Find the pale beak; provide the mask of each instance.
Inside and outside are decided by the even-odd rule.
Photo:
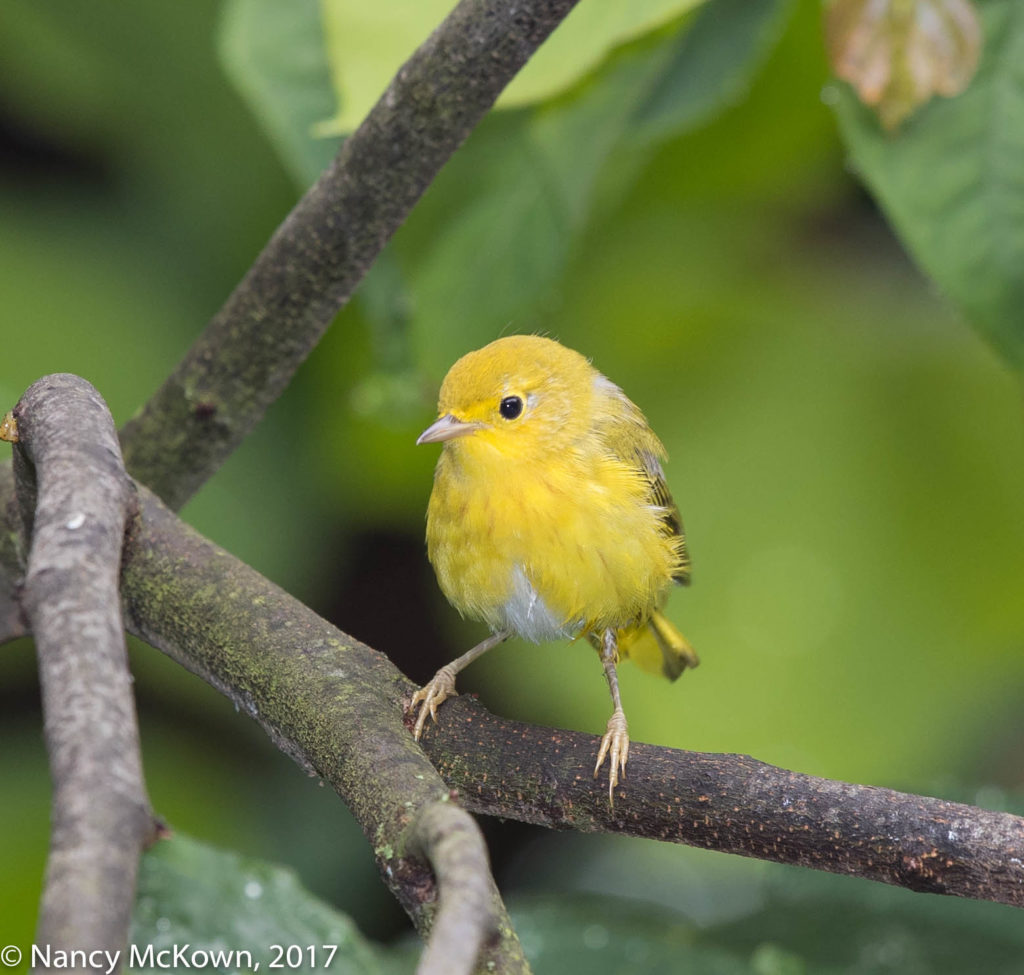
[[[425,430],[416,441],[417,445],[428,443],[442,442],[471,434],[480,428],[481,424],[459,420],[450,414],[444,414]]]

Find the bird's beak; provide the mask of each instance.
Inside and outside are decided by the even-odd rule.
[[[450,414],[443,414],[418,437],[416,444],[442,442],[461,437],[471,434],[480,428],[481,424],[472,422],[462,421]]]

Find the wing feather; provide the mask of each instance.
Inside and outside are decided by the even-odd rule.
[[[678,539],[679,567],[673,578],[678,583],[684,585],[690,582],[690,562],[681,515],[670,493],[661,462],[667,455],[664,446],[650,428],[642,413],[620,388],[601,374],[596,383],[599,402],[603,396],[606,404],[595,409],[595,432],[614,456],[643,475],[649,488],[650,503],[661,510],[664,530],[668,537]]]

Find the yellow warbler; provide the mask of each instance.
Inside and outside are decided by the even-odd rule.
[[[597,647],[615,706],[595,764],[595,777],[610,754],[609,800],[629,759],[628,727],[620,698],[616,666],[619,656],[630,656],[673,679],[699,661],[686,640],[659,611],[672,582],[688,582],[689,562],[679,514],[666,485],[661,463],[666,452],[637,407],[581,355],[548,338],[510,335],[464,356],[451,368],[440,389],[439,418],[418,437],[417,444],[443,442],[427,516],[428,555],[445,596],[461,613],[488,623],[493,635],[442,669],[414,696],[410,710],[419,711],[414,734],[420,738],[428,712],[436,721],[436,708],[454,692],[455,675],[473,660],[515,634],[535,642],[585,636]]]

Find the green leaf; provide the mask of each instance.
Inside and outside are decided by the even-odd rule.
[[[873,114],[862,106],[844,84],[836,94],[836,113],[855,168],[882,205],[886,215],[914,258],[998,351],[1016,370],[1024,369],[1024,6],[1016,0],[990,0],[979,7],[986,39],[977,76],[965,92],[954,99],[935,99],[895,135],[883,131]]]
[[[337,133],[352,131],[383,91],[396,71],[451,10],[451,0],[389,0],[371,5],[353,0],[323,0],[329,62],[339,107],[330,127]],[[617,0],[590,0],[577,6],[503,93],[499,105],[506,108],[538,103],[566,90],[595,68],[614,47],[654,30],[698,5],[702,0],[631,0],[627,5]]]
[[[688,130],[705,121],[724,105],[737,101],[746,93],[753,71],[781,34],[792,5],[790,0],[751,3],[747,0],[715,0],[700,12],[689,31],[673,49],[659,80],[633,114],[631,133],[634,138],[652,141]]]
[[[701,124],[742,95],[791,10],[793,0],[714,0],[700,6],[696,15],[664,20],[666,10],[690,10],[693,1],[674,4],[595,6],[579,21],[584,4],[539,52],[538,59],[560,38],[586,27],[595,46],[563,62],[573,65],[572,79],[549,75],[543,91],[560,93],[528,108],[493,113],[452,160],[396,239],[394,266],[371,272],[361,292],[369,298],[381,293],[408,294],[410,361],[424,362],[437,375],[467,348],[467,322],[483,342],[510,326],[519,331],[541,326],[544,300],[551,299],[574,242],[600,206],[606,212],[626,193],[657,144]],[[234,75],[306,183],[315,178],[326,158],[313,136],[311,106],[318,103],[281,64],[316,62],[278,50],[292,35],[313,46],[315,6],[308,0],[288,15],[308,21],[285,35],[265,0],[233,0],[223,45]],[[398,34],[413,27],[424,36],[434,20],[420,7],[404,21],[397,13],[406,8],[389,0],[356,14],[345,8],[346,23],[355,18],[354,36],[387,18],[401,20]],[[415,389],[400,368],[397,384],[369,385],[360,390],[359,409],[375,411],[374,403],[393,404],[396,390]],[[307,84],[324,84],[323,61],[304,75]],[[395,331],[368,306],[364,309],[380,333]],[[389,73],[397,67],[398,55],[379,56]],[[372,60],[375,47],[368,41],[359,48]],[[375,60],[360,70],[371,74],[381,67]],[[367,96],[359,95],[360,113],[368,106]],[[397,372],[381,361],[381,373]],[[403,57],[415,46],[410,35]]]
[[[321,23],[319,0],[293,0],[284,4],[271,0],[229,0],[224,10],[220,41],[220,56],[228,74],[262,124],[297,183],[304,187],[312,182],[337,151],[338,140],[317,134],[316,126],[335,111]]]
[[[327,971],[340,975],[376,975],[384,970],[379,959],[348,918],[307,893],[291,871],[199,843],[182,835],[158,844],[142,858],[130,943],[135,954],[134,972],[160,972],[174,966],[174,949],[187,945],[187,959],[195,952],[231,952],[209,965],[226,974],[254,971],[256,963],[262,971],[270,971],[275,960],[283,971]]]
[[[536,975],[554,975],[581,970],[591,975],[628,975],[632,973],[662,973],[691,972],[703,975],[763,975],[764,970],[752,966],[746,959],[720,947],[701,945],[698,927],[668,909],[625,899],[573,894],[556,896],[521,897],[509,906],[512,919]]]
[[[763,951],[767,945],[802,963],[800,970],[821,975],[869,975],[962,975],[967,972],[984,972],[988,975],[1012,975],[1019,972],[1024,943],[1019,910],[1005,905],[925,895],[885,885],[772,865],[763,908],[736,920],[714,926],[701,933],[700,944],[727,948],[740,954]]]
[[[595,73],[565,95],[527,111],[503,113],[488,120],[452,161],[397,241],[416,309],[415,326],[424,360],[438,371],[465,351],[467,322],[485,342],[510,324],[516,332],[536,327],[531,318],[562,273],[573,242],[591,218],[598,202],[607,211],[630,186],[655,143],[693,128],[735,99],[767,52],[790,8],[789,0],[749,3],[744,0],[717,0],[702,7],[695,18],[684,18],[615,51]]]

